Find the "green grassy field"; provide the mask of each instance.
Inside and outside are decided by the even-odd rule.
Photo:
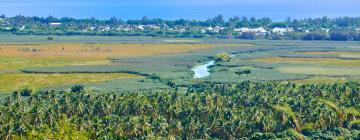
[[[210,39],[174,39],[143,37],[106,37],[84,36],[55,36],[55,41],[48,41],[45,36],[20,36],[5,34],[0,34],[0,73],[2,77],[0,83],[7,83],[0,89],[2,93],[28,86],[33,86],[37,88],[47,88],[68,87],[72,84],[86,84],[89,89],[96,89],[102,86],[106,86],[108,90],[132,90],[137,88],[125,89],[130,85],[123,81],[129,80],[134,85],[143,86],[147,89],[165,88],[174,84],[183,87],[187,86],[200,81],[221,83],[228,82],[239,82],[247,80],[256,81],[291,81],[303,83],[325,82],[329,80],[334,81],[345,81],[359,79],[360,75],[358,71],[359,65],[360,44],[356,42],[304,41],[280,41],[258,40]],[[211,76],[200,79],[194,79],[191,69],[195,66],[211,60],[216,54],[225,52],[235,56],[228,62],[218,62],[210,68]],[[243,70],[251,70],[249,75],[239,75],[235,73]],[[77,81],[70,81],[71,77],[78,77]],[[137,80],[136,75],[146,76]],[[124,76],[130,73],[135,77]],[[10,88],[11,84],[15,87]],[[60,79],[53,75],[61,77]]]

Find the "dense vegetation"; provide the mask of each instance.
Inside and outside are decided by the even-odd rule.
[[[0,139],[22,139],[26,138],[33,139],[37,138],[58,139],[74,138],[79,139],[114,139],[137,138],[184,138],[192,139],[196,138],[245,139],[304,139],[308,138],[317,139],[328,139],[337,138],[360,139],[360,111],[360,82],[351,82],[340,84],[297,85],[289,83],[262,83],[244,82],[237,84],[195,84],[186,91],[174,90],[157,92],[153,91],[138,93],[112,93],[94,94],[84,91],[81,85],[74,86],[69,92],[63,91],[41,91],[36,93],[26,90],[14,92],[12,96],[5,99],[0,107]]]
[[[90,19],[58,18],[50,16],[45,18],[41,17],[28,17],[19,15],[12,17],[7,17],[1,14],[0,19],[0,32],[11,32],[15,34],[26,35],[93,35],[116,36],[158,36],[163,37],[196,38],[229,38],[252,39],[257,39],[262,38],[276,40],[286,39],[291,40],[360,40],[360,17],[346,17],[332,18],[324,17],[320,18],[292,19],[289,18],[282,22],[275,22],[268,18],[261,18],[261,19],[242,17],[232,17],[227,20],[221,15],[215,17],[204,21],[198,20],[189,20],[185,19],[173,20],[167,20],[156,18],[153,19],[145,17],[139,20],[124,20],[114,17],[108,20],[100,20],[93,18]],[[233,29],[244,28],[257,28],[262,27],[269,32],[260,34],[251,32],[238,33]],[[295,31],[283,33],[270,32],[275,28],[291,28]],[[50,23],[61,23],[61,26],[50,26]],[[57,38],[49,37],[49,41]]]

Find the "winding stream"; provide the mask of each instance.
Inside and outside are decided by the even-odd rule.
[[[194,73],[194,78],[202,78],[210,76],[209,67],[215,64],[215,61],[213,60],[210,61],[204,64],[194,67],[192,70]],[[236,56],[235,54],[231,54],[230,57],[232,58]]]
[[[194,78],[203,78],[209,76],[210,76],[209,67],[213,65],[214,65],[215,61],[211,60],[213,61],[210,61],[204,64],[194,67],[192,70],[194,73]]]

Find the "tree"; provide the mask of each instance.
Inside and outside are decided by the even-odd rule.
[[[313,31],[309,33],[308,33],[303,36],[303,40],[324,40],[328,38],[326,32],[322,31]]]
[[[211,22],[216,25],[222,26],[223,25],[225,21],[224,20],[223,15],[219,15],[211,19]]]
[[[6,19],[6,15],[2,14],[0,16],[1,19]]]
[[[83,91],[84,90],[84,86],[80,84],[76,84],[78,85],[73,85],[75,86],[71,87],[71,92],[79,93]]]
[[[251,32],[244,32],[240,34],[241,35],[237,37],[240,39],[245,39],[252,40],[256,39],[256,34]]]

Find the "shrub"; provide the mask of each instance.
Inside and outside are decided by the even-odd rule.
[[[24,88],[20,90],[20,95],[26,97],[31,96],[31,95],[34,91],[34,90],[28,87]]]
[[[243,75],[243,74],[247,75],[251,73],[251,70],[249,69],[245,69],[247,70],[243,70],[236,72],[234,72],[238,75]]]
[[[73,85],[75,86],[71,87],[71,92],[74,92],[79,93],[83,91],[84,90],[84,86],[80,84],[76,84],[78,85]]]
[[[46,38],[48,39],[46,40],[55,40],[55,38],[50,36]]]
[[[229,62],[231,60],[231,56],[227,53],[220,53],[215,56],[215,60],[218,61]]]

